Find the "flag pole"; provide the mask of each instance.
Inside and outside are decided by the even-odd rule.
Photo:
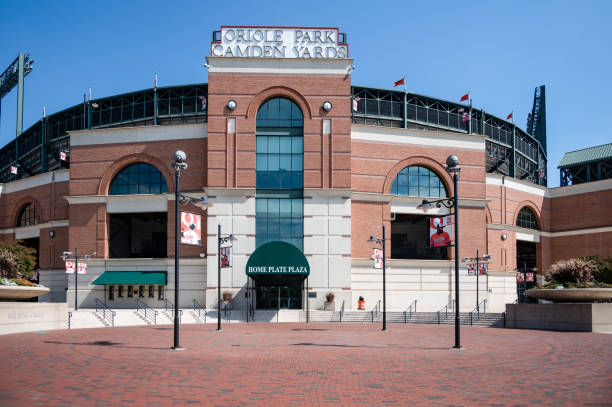
[[[468,134],[472,134],[472,117],[471,119],[472,113],[472,103],[471,94],[469,100],[469,104],[468,123]],[[468,94],[470,93],[469,91]]]

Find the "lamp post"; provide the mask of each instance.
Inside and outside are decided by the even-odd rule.
[[[179,251],[180,231],[180,222],[179,203],[185,205],[192,204],[205,210],[212,205],[207,201],[205,197],[199,198],[191,197],[180,193],[180,170],[187,170],[186,156],[185,152],[181,150],[177,150],[174,154],[174,161],[171,165],[175,170],[175,258],[174,313],[174,350],[183,350],[179,344],[179,261],[180,255]]]
[[[60,258],[65,262],[70,260],[74,261],[75,286],[75,296],[74,307],[75,311],[78,311],[78,287],[79,261],[78,248],[75,248],[75,253],[69,252],[63,252]],[[91,257],[90,255],[85,255],[80,258],[84,260],[85,266]]]
[[[221,224],[218,224],[218,250],[217,254],[218,262],[218,283],[217,281],[218,289],[218,322],[217,331],[222,331],[221,326],[221,244],[228,242],[232,242],[236,240],[235,235],[231,234],[225,237],[222,237],[221,232]]]
[[[464,257],[463,261],[466,264],[476,264],[476,309],[479,314],[479,276],[480,272],[479,267],[480,264],[487,264],[491,262],[492,256],[488,254],[484,254],[481,258],[479,255],[479,250],[477,250],[476,257]]]
[[[383,308],[382,315],[383,313],[382,330],[386,332],[386,274],[385,251],[385,240],[386,242],[385,233],[385,226],[383,223],[382,228],[382,238],[378,238],[371,236],[367,241],[374,244],[378,244],[382,246],[382,261],[383,283]]]
[[[459,311],[460,307],[459,282],[459,233],[458,210],[458,173],[462,170],[458,167],[459,161],[457,155],[450,155],[446,161],[446,171],[452,174],[453,178],[454,196],[449,198],[431,201],[425,200],[416,207],[426,210],[435,206],[440,209],[443,206],[449,209],[454,207],[455,236],[455,240],[454,244],[455,248],[455,296],[455,342],[454,349],[460,349],[460,315]]]

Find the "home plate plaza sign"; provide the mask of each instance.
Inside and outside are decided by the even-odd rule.
[[[284,274],[309,276],[310,270],[310,266],[304,254],[296,247],[288,243],[280,241],[274,241],[261,246],[250,256],[246,266],[246,274],[250,276],[265,275],[275,275]]]

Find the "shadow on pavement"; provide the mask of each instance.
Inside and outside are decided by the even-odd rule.
[[[114,342],[110,341],[103,341],[81,342],[72,342],[50,341],[43,341],[44,343],[53,344],[67,345],[88,346],[110,346],[118,348],[143,349],[168,349],[168,347],[154,347],[132,346],[128,346],[121,343]]]
[[[392,349],[411,349],[434,350],[448,350],[448,347],[426,347],[404,346],[368,346],[358,345],[336,344],[327,344],[305,343],[296,343],[291,346],[308,346],[331,347],[359,348],[369,348]]]

